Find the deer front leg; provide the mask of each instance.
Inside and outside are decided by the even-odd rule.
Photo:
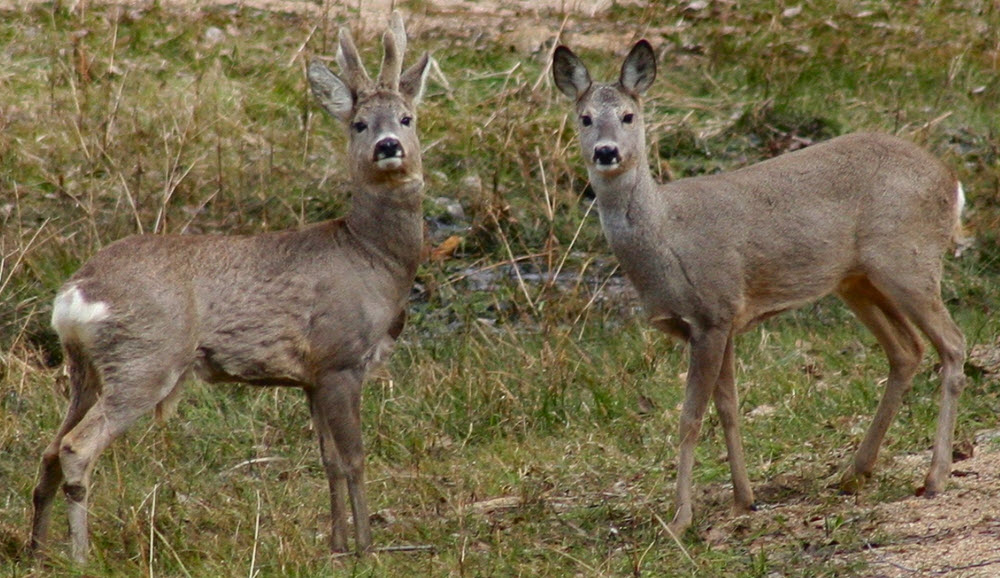
[[[364,458],[361,431],[360,411],[362,371],[347,370],[329,373],[321,378],[316,388],[308,392],[314,424],[319,434],[321,455],[329,483],[332,521],[331,526],[330,547],[333,552],[347,552],[347,513],[344,504],[344,487],[349,495],[354,520],[356,544],[356,550],[360,555],[371,546],[371,533],[366,494],[364,484]]]
[[[329,546],[332,552],[338,553],[347,551],[347,514],[344,507],[345,481],[343,473],[344,467],[331,436],[321,430],[317,423],[315,426],[319,434],[319,444],[321,456],[328,482],[330,499],[331,521],[331,532],[329,538]]]
[[[734,492],[733,511],[738,514],[745,513],[754,509],[754,497],[747,472],[740,430],[738,403],[738,395],[735,380],[734,339],[731,335],[726,343],[724,355],[717,384],[714,391],[714,401],[724,432]]]
[[[692,493],[692,474],[694,462],[694,453],[704,414],[709,400],[712,396],[719,378],[727,340],[729,336],[727,331],[715,329],[692,337],[690,341],[690,361],[684,402],[680,419],[680,438],[675,501],[676,513],[669,527],[675,535],[679,535],[690,526],[693,518]]]

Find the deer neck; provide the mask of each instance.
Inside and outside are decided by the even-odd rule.
[[[413,179],[400,184],[359,183],[357,192],[353,195],[351,208],[344,218],[348,231],[359,243],[362,249],[372,257],[382,261],[391,268],[402,268],[410,278],[414,275],[421,256],[423,237],[423,223],[421,205],[422,179]]]
[[[617,238],[630,235],[635,229],[638,220],[654,212],[653,201],[653,194],[656,184],[647,166],[643,162],[626,171],[612,176],[607,176],[597,171],[590,171],[591,184],[596,194],[602,227],[608,240],[614,245]]]

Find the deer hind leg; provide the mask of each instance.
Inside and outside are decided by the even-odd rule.
[[[370,523],[364,481],[364,457],[361,433],[360,403],[363,376],[361,371],[347,370],[324,375],[315,389],[307,390],[313,422],[320,438],[320,450],[330,489],[331,521],[330,547],[333,552],[347,552],[347,513],[344,503],[345,488],[350,500],[355,529],[356,549],[359,554],[371,547]]]
[[[929,339],[938,353],[941,363],[940,375],[942,392],[939,413],[933,447],[931,465],[924,483],[924,495],[930,497],[944,490],[950,475],[953,441],[959,398],[965,386],[964,366],[966,345],[964,336],[948,312],[940,296],[940,272],[936,271],[930,291],[925,279],[912,279],[910,283],[903,284],[896,278],[892,279],[893,283],[886,284],[885,292],[893,297],[895,303],[907,316]]]
[[[71,384],[71,401],[64,419],[52,441],[43,452],[39,474],[39,480],[33,492],[33,515],[30,548],[37,554],[41,554],[46,545],[51,515],[51,508],[54,497],[63,479],[63,471],[60,462],[59,451],[64,435],[77,425],[98,399],[101,385],[99,375],[92,363],[79,348],[72,344],[67,344],[65,349]]]
[[[928,337],[938,352],[942,363],[941,378],[942,393],[931,463],[924,485],[924,496],[931,497],[945,489],[950,473],[952,458],[952,450],[959,398],[965,386],[964,364],[965,360],[965,338],[938,297],[932,308],[926,312],[925,316],[915,317],[915,321]]]
[[[134,364],[121,364],[104,370],[104,393],[79,422],[63,436],[58,446],[59,460],[64,477],[63,490],[67,498],[72,556],[79,562],[85,562],[89,548],[88,521],[89,480],[97,457],[139,417],[152,411],[163,398],[173,390],[183,372],[175,371],[170,368],[149,368]]]
[[[872,474],[881,444],[906,394],[912,386],[912,380],[918,369],[923,353],[923,346],[916,330],[899,307],[866,279],[861,278],[846,283],[839,288],[838,293],[859,319],[875,336],[885,353],[889,363],[889,373],[885,391],[880,401],[872,421],[854,457],[852,464],[841,478],[840,486],[842,491],[855,494]]]
[[[727,340],[731,339],[727,330],[715,329],[693,336],[690,341],[690,359],[685,396],[680,419],[680,439],[675,503],[676,513],[669,526],[674,535],[679,534],[689,527],[693,519],[692,490],[692,474],[694,462],[694,453],[705,411],[718,383],[727,346]]]
[[[740,430],[738,404],[738,395],[735,383],[734,339],[731,335],[727,341],[718,381],[714,391],[714,401],[724,432],[734,492],[733,510],[737,513],[745,513],[754,509],[754,497],[747,472]]]

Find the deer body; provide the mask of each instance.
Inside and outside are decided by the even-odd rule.
[[[734,486],[735,510],[752,509],[753,501],[739,433],[733,346],[734,336],[767,317],[814,301],[832,292],[840,297],[876,337],[888,356],[890,371],[885,392],[872,423],[840,485],[853,492],[871,475],[881,442],[911,383],[924,351],[918,330],[930,340],[942,359],[942,401],[930,470],[924,482],[927,496],[943,490],[948,476],[958,397],[963,387],[964,338],[940,300],[941,258],[957,236],[963,196],[956,178],[940,161],[913,144],[888,135],[862,133],[844,136],[732,172],[657,184],[647,168],[640,96],[655,79],[655,59],[649,44],[641,40],[625,59],[618,84],[593,84],[583,63],[566,47],[556,49],[553,66],[557,87],[575,102],[584,157],[597,199],[603,231],[624,271],[637,290],[652,325],[690,344],[690,364],[681,419],[676,511],[671,529],[681,532],[692,520],[691,485],[694,448],[709,399],[715,402],[725,434]]]
[[[636,181],[645,181],[625,193],[599,178],[593,180],[605,235],[630,280],[634,283],[652,320],[670,320],[679,327],[690,326],[692,320],[731,324],[736,333],[771,315],[815,301],[817,297],[834,292],[842,281],[876,269],[895,245],[899,260],[920,257],[937,261],[951,243],[956,213],[955,179],[943,165],[911,143],[882,134],[851,134],[732,172],[686,179],[659,186],[646,171]],[[916,239],[899,237],[900,223],[935,235]],[[891,161],[879,172],[872,172],[880,160]],[[943,189],[951,192],[947,197],[936,194]]]
[[[60,290],[53,309],[53,324],[63,344],[71,380],[71,404],[61,428],[43,455],[39,482],[35,489],[32,545],[37,551],[45,546],[53,497],[61,484],[68,500],[72,555],[85,561],[88,549],[87,506],[89,478],[98,454],[137,419],[153,410],[169,410],[185,377],[193,373],[210,382],[239,381],[257,385],[297,386],[306,391],[330,488],[332,523],[331,548],[339,552],[347,549],[347,516],[343,493],[348,494],[354,519],[356,548],[360,552],[370,547],[371,539],[364,484],[360,416],[361,384],[368,369],[386,355],[403,328],[406,301],[420,258],[423,225],[421,211],[422,169],[414,116],[428,70],[428,55],[402,74],[400,65],[406,41],[401,18],[395,14],[385,41],[385,59],[377,84],[367,77],[347,30],[341,32],[339,61],[346,77],[344,81],[317,62],[309,63],[309,81],[323,108],[352,128],[348,154],[355,190],[347,216],[292,231],[243,236],[175,235],[138,235],[111,244],[88,261]]]
[[[140,328],[151,346],[164,353],[174,350],[200,378],[210,382],[239,381],[263,385],[309,386],[321,372],[352,365],[370,355],[402,312],[419,259],[422,219],[418,209],[408,211],[409,227],[377,228],[382,238],[365,239],[353,233],[343,220],[328,221],[299,230],[248,236],[147,235],[131,237],[110,245],[87,263],[69,282],[64,291],[100,296],[115,326]],[[109,363],[121,357],[116,347],[135,348],[136,342],[126,341],[94,347],[93,357],[107,358]],[[410,249],[409,255],[385,255],[375,247],[385,241]],[[74,332],[73,325],[89,321],[69,316],[57,319],[60,335]],[[116,337],[115,328],[102,330]],[[56,315],[65,316],[62,308],[56,308]]]

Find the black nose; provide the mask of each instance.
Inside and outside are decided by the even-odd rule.
[[[594,160],[597,164],[604,165],[612,165],[620,162],[621,158],[617,147],[604,145],[596,148],[594,152]]]
[[[388,137],[377,142],[375,146],[375,161],[391,158],[404,157],[404,152],[401,144],[396,138]]]

